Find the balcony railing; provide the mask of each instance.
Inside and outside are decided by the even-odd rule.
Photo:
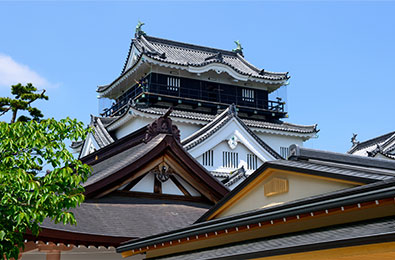
[[[226,106],[231,104],[235,104],[241,108],[245,108],[275,113],[285,113],[284,106],[285,103],[279,98],[275,101],[253,97],[246,97],[221,93],[222,91],[217,89],[213,91],[193,89],[185,87],[177,87],[151,83],[152,84],[147,83],[145,84],[137,84],[130,89],[115,103],[108,109],[105,109],[102,114],[104,116],[116,116],[122,114],[126,109],[125,105],[129,102],[137,98],[147,98],[151,96],[161,97],[164,99],[174,99],[187,101],[186,103],[191,102],[209,105],[215,105]]]

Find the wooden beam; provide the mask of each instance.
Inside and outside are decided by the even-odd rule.
[[[182,195],[165,194],[153,193],[148,193],[142,192],[128,191],[118,190],[113,193],[115,195],[133,197],[139,198],[140,197],[145,198],[149,198],[163,200],[173,200],[186,201],[197,202],[207,204],[211,204],[211,203],[207,198],[203,197],[184,196]]]
[[[130,182],[139,177],[146,174],[147,173],[162,162],[164,161],[163,156],[160,157],[153,160],[144,167],[140,169],[136,172],[131,174],[131,177],[130,177],[121,183],[120,183],[97,195],[95,198],[99,198],[104,196],[116,190],[120,187],[121,187],[127,183]]]
[[[191,196],[191,195],[187,190],[186,188],[182,186],[182,185],[177,179],[174,175],[170,175],[170,178],[177,187],[177,188],[181,190],[185,196]]]
[[[162,184],[155,175],[154,178],[154,193],[158,194],[162,194]]]

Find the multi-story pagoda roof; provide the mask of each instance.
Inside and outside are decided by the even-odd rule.
[[[290,77],[287,72],[273,72],[258,68],[247,61],[240,52],[219,49],[163,39],[145,35],[140,36],[132,39],[127,58],[120,76],[109,85],[99,86],[97,90],[101,95],[104,95],[123,81],[125,76],[127,77],[135,71],[144,63],[152,64],[184,70],[197,74],[206,72],[212,70],[219,73],[226,72],[237,80],[244,81],[253,81],[268,84],[281,85],[285,84]]]

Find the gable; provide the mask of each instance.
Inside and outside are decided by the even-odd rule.
[[[100,149],[100,147],[97,143],[92,133],[89,133],[88,136],[85,141],[81,150],[80,155],[79,157],[81,158],[86,156]]]
[[[146,195],[165,196],[182,196],[182,199],[193,199],[193,197],[198,197],[203,200],[213,203],[217,202],[229,191],[213,177],[183,149],[177,140],[172,135],[160,134],[151,140],[137,144],[123,151],[114,154],[105,159],[100,159],[101,155],[96,155],[97,160],[92,162],[92,176],[84,183],[85,189],[85,195],[89,198],[100,198],[115,191],[128,193],[132,196]],[[166,174],[169,173],[169,178],[161,182],[160,178],[156,178],[156,173],[160,173],[164,166],[166,169]],[[135,191],[131,190],[135,186]]]
[[[264,162],[270,160],[276,159],[267,151],[248,133],[244,127],[240,125],[236,118],[233,118],[227,122],[227,123],[214,133],[194,147],[187,151],[195,158],[203,155],[206,151],[214,149],[218,145],[223,142],[228,143],[230,139],[235,138],[235,147],[236,149],[238,144],[243,144],[251,153],[256,155],[260,160]],[[229,147],[228,150],[235,150]]]
[[[124,69],[124,71],[126,71],[134,65],[137,61],[139,57],[140,53],[137,49],[134,44],[133,44],[130,51],[129,56],[128,56],[126,65]]]
[[[361,185],[360,183],[311,175],[297,172],[268,168],[259,176],[246,186],[238,193],[209,217],[208,219],[219,218],[244,212],[272,206],[282,204],[287,202],[322,194]]]
[[[183,174],[174,169],[166,163],[166,157],[161,157],[160,163],[151,168],[148,172],[144,173],[140,176],[135,176],[127,181],[114,192],[120,192],[126,195],[135,195],[135,193],[141,193],[159,195],[166,195],[177,196],[179,199],[196,200],[204,197],[200,191],[199,193],[198,188],[193,188],[194,184],[190,183],[187,177],[183,177]]]

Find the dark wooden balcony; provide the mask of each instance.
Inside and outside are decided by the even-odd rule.
[[[261,98],[257,95],[250,97],[240,96],[236,90],[234,94],[229,94],[226,90],[219,87],[214,87],[210,89],[193,89],[186,86],[174,87],[163,84],[151,83],[146,82],[137,84],[130,89],[123,95],[109,108],[104,110],[102,116],[117,116],[125,112],[126,106],[129,102],[134,102],[138,104],[153,105],[159,105],[164,103],[170,103],[175,107],[180,104],[189,105],[194,109],[201,107],[205,107],[212,108],[212,112],[216,113],[217,109],[222,109],[227,107],[231,104],[235,104],[239,110],[251,114],[263,114],[273,118],[283,118],[286,114],[284,103],[279,99],[276,101],[268,100],[265,98]]]

